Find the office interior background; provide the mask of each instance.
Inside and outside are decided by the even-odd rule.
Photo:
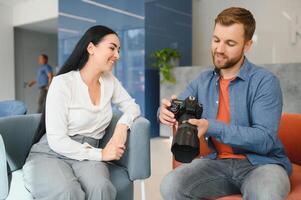
[[[301,1],[297,0],[126,0],[120,1],[106,0],[0,0],[0,101],[15,99],[25,102],[28,108],[28,113],[34,113],[37,106],[38,90],[36,86],[32,88],[25,87],[26,83],[35,77],[38,66],[38,56],[43,52],[49,56],[49,63],[56,72],[62,65],[85,30],[94,25],[101,24],[112,28],[118,33],[121,43],[121,58],[114,68],[114,73],[140,106],[144,116],[151,121],[152,147],[152,176],[146,181],[146,191],[147,199],[161,199],[159,192],[159,184],[161,179],[171,168],[170,138],[171,132],[169,127],[159,126],[156,118],[156,114],[161,98],[168,97],[172,94],[178,94],[198,73],[212,65],[210,50],[210,44],[215,16],[222,10],[231,6],[240,6],[249,9],[254,15],[257,25],[253,39],[254,43],[247,56],[251,62],[264,66],[277,75],[280,80],[284,98],[283,112],[301,113],[301,13]],[[173,72],[177,80],[176,85],[160,84],[160,76],[158,71],[152,67],[151,53],[166,46],[177,49],[182,55],[178,65]],[[139,186],[135,186],[135,199],[139,197]]]

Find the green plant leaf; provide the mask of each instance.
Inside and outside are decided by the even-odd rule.
[[[163,79],[159,82],[162,83],[166,81],[173,84],[176,83],[176,79],[175,78],[171,73],[172,70],[175,66],[171,63],[169,62],[173,59],[179,59],[181,56],[180,51],[179,53],[176,49],[168,48],[163,48],[152,53],[151,56],[151,57],[155,59],[155,61],[152,65],[152,67],[157,68],[158,68],[161,74]]]

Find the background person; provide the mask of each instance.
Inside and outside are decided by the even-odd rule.
[[[29,81],[27,85],[30,87],[31,87],[36,83],[37,83],[39,90],[38,107],[37,112],[40,113],[42,112],[43,107],[45,103],[46,98],[48,89],[50,84],[53,77],[53,73],[52,68],[48,63],[48,56],[45,54],[41,54],[39,57],[39,64],[40,64],[37,74],[36,80],[33,80]]]

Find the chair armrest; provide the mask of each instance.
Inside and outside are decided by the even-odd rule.
[[[4,144],[1,134],[0,137],[0,199],[6,199],[7,195],[8,195],[9,187],[7,172],[7,168],[6,153]]]
[[[128,135],[126,146],[126,150],[122,158],[118,161],[113,161],[118,165],[122,166],[126,168],[128,172],[130,180],[144,179],[150,177],[150,122],[146,119],[142,117],[138,117],[134,122]],[[117,122],[121,114],[114,114],[114,116],[109,127],[107,128],[106,133],[101,143],[102,149],[112,136]]]
[[[0,118],[0,132],[2,136],[5,145],[6,155],[6,159],[9,167],[9,171],[12,172],[22,168],[28,155],[30,148],[31,148],[34,136],[40,120],[40,114],[31,114],[29,115],[20,115],[4,117]]]

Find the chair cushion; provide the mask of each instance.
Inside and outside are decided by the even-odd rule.
[[[285,148],[285,150],[291,162],[296,164],[301,165],[301,161],[300,157],[301,147],[300,143],[301,139],[301,114],[290,114],[286,113],[284,114],[283,114],[280,122],[279,131],[279,136]]]
[[[294,200],[301,199],[301,165],[293,164],[293,170],[292,174],[290,178],[291,184],[291,191],[287,199],[288,200]]]
[[[222,197],[215,200],[242,200],[242,196],[240,195],[230,195],[228,196]]]

